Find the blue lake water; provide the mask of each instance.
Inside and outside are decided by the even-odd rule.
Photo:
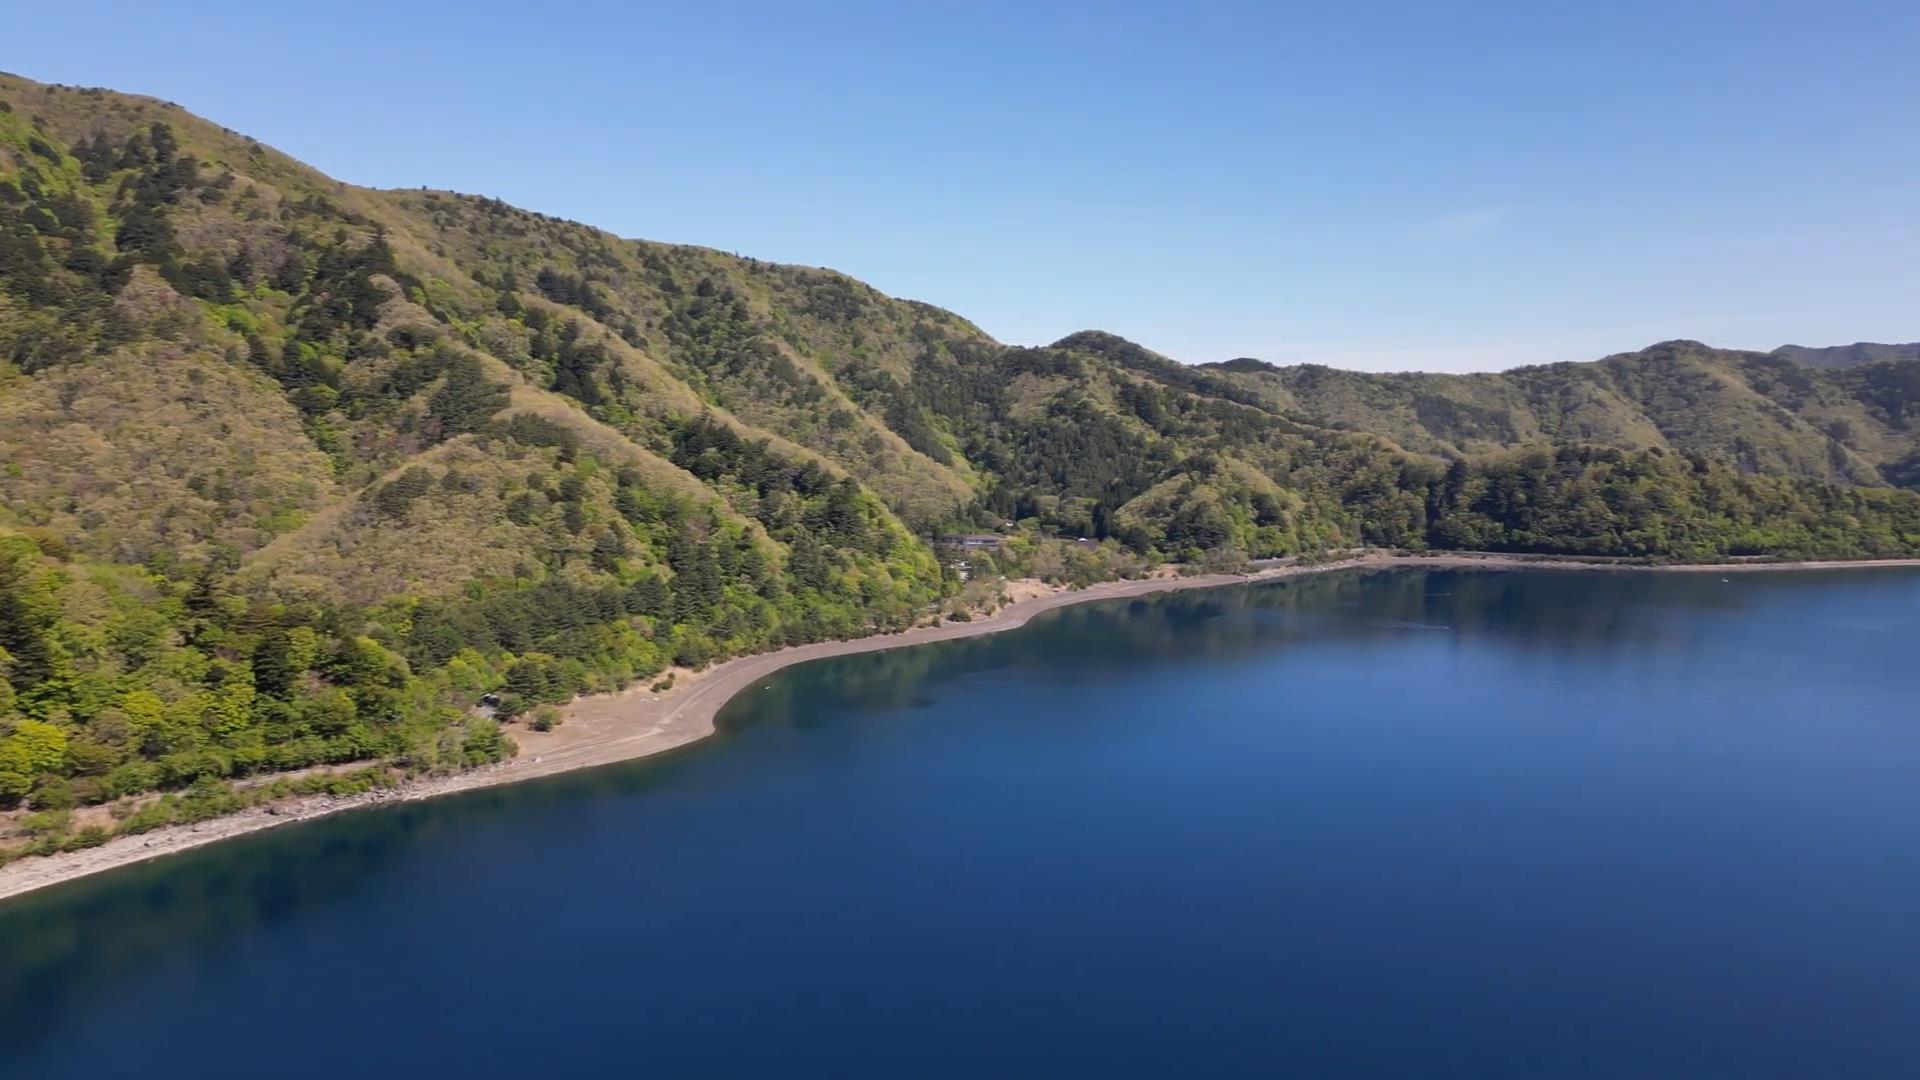
[[[1062,610],[1011,634],[791,668],[729,705],[719,739],[658,760],[293,827],[0,904],[0,1077],[713,1076],[1920,1075],[1920,573],[1861,570],[1821,574],[1362,572]]]

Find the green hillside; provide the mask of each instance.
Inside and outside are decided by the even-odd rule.
[[[1675,341],[1593,362],[1524,367],[1497,374],[1368,374],[1304,365],[1282,368],[1247,359],[1203,366],[1231,380],[1277,411],[1307,423],[1378,433],[1415,452],[1451,456],[1567,441],[1702,454],[1748,472],[1791,474],[1837,483],[1916,485],[1920,471],[1920,346],[1856,345],[1821,351],[1787,347],[1767,353],[1714,349],[1696,342]]]
[[[498,692],[508,721],[581,692],[780,645],[896,630],[936,616],[961,587],[943,533],[1004,528],[1018,540],[970,569],[1085,581],[1159,561],[1222,562],[1375,544],[1705,559],[1733,555],[1864,557],[1920,551],[1920,497],[1890,486],[1914,480],[1914,363],[1871,361],[1830,372],[1678,342],[1628,357],[1487,376],[1368,376],[1244,363],[1188,368],[1110,335],[1083,332],[1041,349],[1001,346],[960,317],[824,271],[628,239],[475,196],[355,188],[160,101],[0,77],[0,809],[0,831],[45,850],[102,840],[110,827],[71,815],[104,804],[122,831],[222,811],[240,798],[233,781],[319,765],[368,767],[297,782],[363,785],[400,772],[457,769],[513,752],[497,723],[471,710],[481,693]]]

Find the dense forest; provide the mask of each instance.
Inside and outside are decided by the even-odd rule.
[[[552,722],[541,706],[742,653],[905,628],[955,609],[963,564],[971,574],[1036,574],[1076,584],[1169,562],[1216,565],[1370,545],[1701,560],[1738,556],[1858,558],[1919,553],[1920,364],[1898,353],[1818,354],[1823,366],[1673,342],[1627,358],[1486,376],[1367,376],[1239,361],[1189,368],[1111,335],[1082,332],[1042,348],[1005,347],[948,311],[891,298],[833,272],[626,239],[475,196],[353,188],[163,102],[0,77],[0,814],[0,854],[78,846],[296,790],[348,790],[497,760],[515,750],[502,722]],[[1002,550],[961,557],[940,536],[989,529],[1006,533]]]

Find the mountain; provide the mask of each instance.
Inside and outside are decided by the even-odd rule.
[[[631,239],[467,194],[356,188],[159,100],[0,77],[0,851],[69,847],[219,811],[289,784],[348,786],[481,763],[514,751],[497,720],[472,709],[482,694],[499,694],[500,719],[552,723],[540,705],[746,651],[898,629],[983,598],[962,593],[962,559],[979,593],[1000,572],[1085,582],[1167,560],[1224,562],[1372,544],[1701,559],[1738,555],[1862,557],[1920,552],[1920,496],[1894,488],[1911,441],[1911,366],[1876,361],[1831,374],[1676,342],[1635,357],[1487,377],[1372,376],[1246,363],[1188,368],[1114,336],[1085,331],[1040,349],[1003,346],[952,312],[888,296],[838,273]],[[948,531],[1005,529],[1000,550],[962,553],[938,543]]]
[[[1860,342],[1850,345],[1813,348],[1795,345],[1782,346],[1772,351],[1770,355],[1810,367],[1834,368],[1881,362],[1920,360],[1920,343],[1886,344]]]
[[[1828,350],[1785,348],[1769,353],[1714,349],[1694,341],[1674,341],[1593,362],[1524,367],[1497,374],[1368,374],[1304,365],[1283,368],[1244,358],[1204,367],[1259,397],[1266,406],[1303,423],[1378,433],[1413,452],[1449,456],[1474,455],[1528,445],[1569,442],[1706,455],[1748,472],[1802,476],[1840,484],[1920,485],[1920,346],[1851,346]]]

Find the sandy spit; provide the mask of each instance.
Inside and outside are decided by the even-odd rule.
[[[1920,559],[1786,563],[1689,564],[1654,567],[1494,554],[1458,553],[1410,556],[1375,553],[1315,565],[1280,561],[1246,573],[1169,576],[1104,583],[1077,590],[1020,581],[1009,593],[1020,598],[989,616],[853,640],[816,643],[733,659],[697,673],[677,672],[673,689],[653,694],[642,682],[622,692],[582,697],[567,705],[565,723],[553,732],[514,731],[521,753],[511,760],[453,775],[415,779],[393,789],[345,797],[304,796],[192,825],[169,826],[140,835],[116,838],[91,849],[16,860],[0,869],[0,900],[118,868],[282,825],[383,803],[409,802],[646,757],[711,736],[716,715],[733,696],[786,667],[808,661],[976,636],[1018,628],[1040,613],[1073,604],[1180,590],[1244,584],[1345,569],[1399,567],[1565,570],[1611,572],[1653,569],[1670,572],[1740,572],[1902,566],[1920,566]]]

